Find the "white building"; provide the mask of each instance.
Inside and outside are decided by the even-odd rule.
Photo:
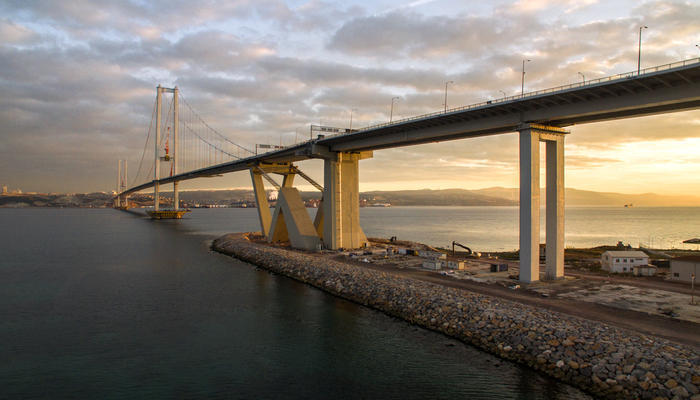
[[[645,266],[649,263],[649,259],[648,255],[641,251],[606,251],[601,256],[601,265],[603,270],[615,273],[632,273],[635,266]]]
[[[670,274],[669,279],[687,282],[691,282],[692,275],[694,274],[696,278],[696,282],[699,279],[697,274],[700,272],[700,256],[684,256],[671,259],[670,264]]]

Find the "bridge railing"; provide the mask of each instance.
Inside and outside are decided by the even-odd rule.
[[[438,115],[444,115],[456,112],[502,103],[519,100],[535,96],[598,84],[604,82],[630,78],[661,71],[694,64],[700,62],[700,57],[646,68],[639,71],[628,72],[590,80],[529,92],[519,95],[508,96],[501,98],[472,104],[449,109],[401,119],[389,122],[372,125],[356,130],[358,131],[366,131],[407,122],[426,118]],[[356,132],[352,132],[333,135],[329,135],[326,137],[346,135]]]
[[[600,83],[623,79],[627,79],[657,72],[699,63],[700,63],[700,57],[641,69],[639,72],[635,71],[599,78],[593,79],[575,83],[553,87],[525,93],[520,95],[507,96],[502,98],[490,100],[440,111],[418,115],[389,122],[371,125],[361,128],[349,132],[325,135],[325,137],[334,137],[353,134],[359,132],[367,131],[384,127],[427,118],[439,115],[443,115],[507,102],[521,100],[530,97],[572,89],[595,85]],[[314,141],[311,139],[304,142]]]

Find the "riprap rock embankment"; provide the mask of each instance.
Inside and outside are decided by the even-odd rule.
[[[445,334],[504,358],[529,366],[600,397],[609,398],[672,398],[700,400],[700,355],[696,350],[668,341],[551,311],[496,298],[376,271],[314,255],[248,241],[248,234],[230,234],[213,241],[213,249],[316,287],[340,297],[365,305],[410,322]]]

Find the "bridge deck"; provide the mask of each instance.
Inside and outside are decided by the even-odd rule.
[[[632,73],[549,89],[463,107],[366,128],[355,132],[316,139],[283,149],[180,174],[159,180],[163,184],[243,170],[262,162],[291,162],[319,157],[318,149],[329,151],[365,151],[515,132],[522,123],[533,123],[562,126],[688,110],[700,108],[700,58],[646,69],[640,74]],[[154,180],[124,191],[123,196],[153,187]]]

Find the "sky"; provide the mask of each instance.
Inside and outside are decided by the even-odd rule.
[[[395,119],[442,110],[447,80],[449,108],[520,93],[522,59],[526,59],[525,91],[542,89],[636,70],[639,26],[649,26],[642,33],[641,68],[700,57],[700,1],[559,0],[469,1],[440,0],[302,1],[247,0],[217,1],[4,0],[0,2],[0,185],[36,192],[77,192],[110,191],[116,187],[117,159],[128,159],[132,175],[140,160],[152,114],[156,85],[179,86],[186,100],[208,124],[237,143],[252,149],[256,143],[293,144],[297,136],[308,134],[310,124],[348,127],[352,109],[353,128],[388,121],[392,97],[399,96],[392,113]],[[700,195],[700,110],[575,126],[566,140],[566,186],[578,189],[613,192]],[[360,190],[374,190],[518,187],[518,137],[512,134],[376,151],[372,159],[360,161]],[[250,187],[249,174],[242,172],[182,183],[184,189]],[[322,181],[321,161],[305,161],[298,165],[318,181]]]

